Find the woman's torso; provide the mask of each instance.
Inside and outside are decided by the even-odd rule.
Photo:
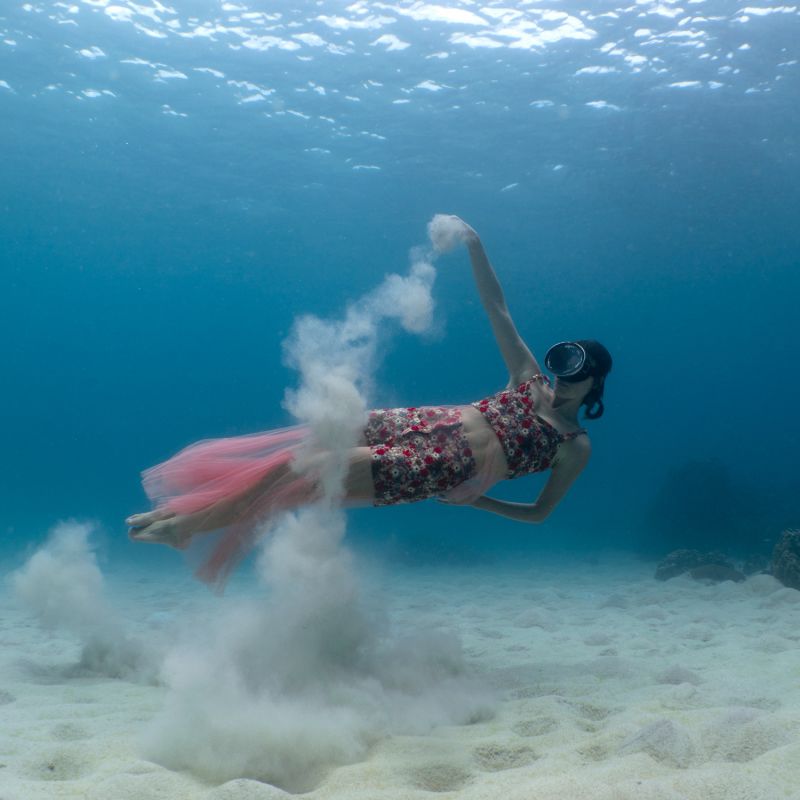
[[[536,375],[524,382],[470,405],[461,407],[464,433],[472,447],[479,470],[490,470],[495,480],[518,477],[547,469],[552,465],[561,444],[586,432],[582,429],[571,426],[552,409],[552,390],[543,375]]]
[[[457,430],[466,441],[470,457],[474,459],[475,489],[481,493],[498,481],[550,468],[562,442],[585,432],[562,419],[552,408],[552,390],[540,374],[516,386],[469,405],[377,409],[370,412],[362,443],[371,446],[404,446],[417,436],[443,435],[448,429]]]

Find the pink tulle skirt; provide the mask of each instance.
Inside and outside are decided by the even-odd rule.
[[[292,427],[248,435],[199,441],[164,462],[143,472],[143,487],[155,507],[178,515],[212,513],[214,505],[222,501],[236,503],[233,520],[220,529],[196,571],[197,578],[220,589],[235,566],[253,548],[257,536],[282,512],[299,507],[314,500],[317,492],[315,483],[292,470],[292,462],[311,433],[306,425]]]

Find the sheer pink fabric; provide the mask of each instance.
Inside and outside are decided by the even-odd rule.
[[[296,508],[314,500],[316,493],[315,483],[292,470],[291,464],[301,445],[308,441],[309,431],[307,425],[287,428],[249,435],[200,441],[186,448],[168,460],[145,471],[142,478],[145,491],[156,507],[177,514],[213,514],[215,504],[226,502],[235,504],[234,520],[221,529],[217,540],[196,571],[198,578],[221,589],[233,568],[253,547],[260,531],[281,512]]]

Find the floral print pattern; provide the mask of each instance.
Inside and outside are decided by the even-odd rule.
[[[483,414],[501,443],[508,466],[507,478],[511,479],[548,469],[552,464],[560,444],[587,431],[581,430],[565,434],[560,433],[556,428],[536,414],[535,405],[531,397],[530,388],[534,381],[548,381],[544,375],[538,374],[513,389],[503,391],[471,405]]]
[[[476,470],[476,463],[468,441],[462,432],[461,411],[456,407],[412,407],[406,408],[371,410],[364,434],[372,456],[371,464],[376,506],[409,503],[441,495],[472,477]]]

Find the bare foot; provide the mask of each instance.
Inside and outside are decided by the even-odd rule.
[[[185,549],[188,545],[192,535],[187,532],[181,524],[182,517],[173,515],[168,518],[156,520],[144,526],[138,525],[129,530],[129,537],[136,541],[165,544],[176,549]]]
[[[131,515],[126,520],[126,524],[133,528],[143,528],[148,526],[154,522],[170,518],[175,516],[174,512],[171,512],[165,509],[157,509],[149,512]]]

